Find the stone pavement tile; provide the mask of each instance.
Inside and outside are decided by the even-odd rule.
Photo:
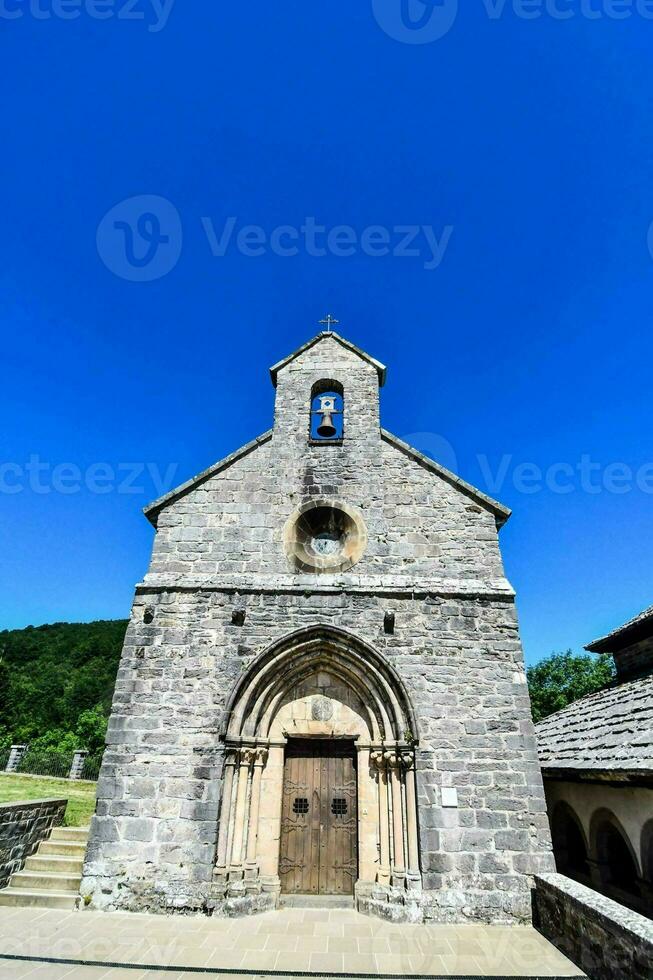
[[[446,954],[438,957],[442,965],[442,973],[450,975],[459,975],[488,976],[487,970],[483,960],[473,956],[467,955],[452,955]]]
[[[256,931],[260,934],[276,935],[287,934],[289,927],[289,923],[282,920],[271,920],[267,919],[255,924],[253,921],[251,924],[252,931]]]
[[[302,922],[293,923],[292,928],[292,933],[299,936],[313,936],[315,933],[315,922],[306,922],[302,921]]]
[[[327,952],[328,946],[328,936],[300,936],[297,948],[299,952]]]
[[[6,960],[0,959],[0,975],[3,980],[22,980],[32,974],[36,978],[37,973],[39,976],[39,980],[44,980],[43,976],[45,964],[40,964],[33,961],[21,960]],[[63,977],[64,972],[69,972],[73,968],[69,965],[58,966],[59,976]]]
[[[373,954],[377,953],[381,954],[390,952],[390,948],[388,943],[384,938],[361,937],[356,940],[359,954]]]
[[[333,909],[329,911],[329,917],[330,921],[338,921],[347,922],[353,925],[357,920],[359,914],[352,909]]]
[[[25,980],[59,980],[63,980],[68,977],[72,977],[76,980],[100,980],[108,972],[105,966],[97,968],[76,966],[74,967],[68,964],[49,964],[39,974],[33,973],[26,976]],[[136,978],[131,978],[131,980],[136,980]]]
[[[327,950],[329,953],[358,954],[359,950],[357,940],[354,938],[327,936]]]
[[[290,952],[280,952],[277,959],[275,970],[302,971],[310,972],[310,953],[298,952],[288,953]]]
[[[271,937],[267,934],[252,933],[251,935],[239,937],[238,942],[232,947],[233,949],[252,950],[265,950],[266,944]],[[219,949],[224,947],[218,946]]]
[[[299,937],[297,935],[287,934],[276,935],[271,933],[267,938],[265,949],[266,951],[289,952],[296,950],[298,946]]]
[[[374,954],[377,965],[378,972],[404,975],[410,971],[409,954],[387,953],[383,954]]]
[[[236,950],[218,950],[213,952],[204,965],[210,969],[224,970],[239,969],[246,955],[246,951],[242,949]],[[189,966],[194,965],[189,962],[184,964]]]
[[[314,936],[333,936],[344,937],[344,926],[342,923],[326,921],[328,922],[316,922],[314,928]]]
[[[455,945],[455,939],[450,938],[445,935],[441,936],[435,935],[424,935],[411,938],[410,943],[411,955],[415,955],[434,956],[459,952]]]
[[[409,974],[422,975],[439,975],[444,976],[451,975],[445,964],[444,958],[440,955],[422,956],[411,956],[408,957],[408,962],[404,972]]]
[[[376,960],[372,954],[350,953],[344,954],[344,969],[345,973],[377,975]]]
[[[304,913],[303,921],[308,922],[315,922],[328,921],[328,913],[323,910],[305,910]]]
[[[132,980],[179,980],[183,972],[147,970],[139,977],[132,977]],[[114,980],[114,978],[109,975],[102,980]]]
[[[372,938],[373,932],[369,925],[365,923],[356,923],[347,927],[345,933],[347,937],[356,938]]]
[[[311,954],[311,972],[344,973],[344,959],[343,954],[337,953],[330,953],[315,953]]]
[[[260,970],[274,970],[278,952],[262,950],[264,951],[246,951],[240,965],[240,968],[255,973]]]

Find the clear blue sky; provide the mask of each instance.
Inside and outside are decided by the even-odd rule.
[[[653,263],[646,239],[653,214],[651,99],[653,20],[586,17],[572,0],[573,17],[522,19],[509,3],[493,18],[482,1],[463,3],[448,33],[433,41],[401,19],[400,0],[175,3],[164,25],[149,0],[138,0],[144,20],[126,20],[119,0],[101,21],[85,6],[76,19],[64,20],[43,0],[4,0],[0,22],[2,105],[0,306],[3,374],[0,627],[128,615],[134,584],[146,571],[153,533],[140,508],[160,493],[151,476],[138,476],[135,493],[117,492],[128,475],[120,464],[176,465],[172,483],[180,482],[270,427],[273,400],[267,367],[317,332],[319,317],[332,310],[342,333],[390,366],[382,400],[383,422],[515,510],[501,537],[508,575],[516,588],[527,659],[583,644],[653,601],[652,533],[653,466],[651,390]],[[329,229],[343,224],[353,229],[323,255],[300,235],[296,255],[281,255],[268,236],[282,224],[298,230],[309,218]],[[437,267],[422,230],[412,244],[418,255],[375,255],[370,226],[382,226],[391,254],[399,244],[398,226],[428,228],[445,249]],[[433,6],[410,0],[429,31],[453,11],[452,0]],[[102,462],[117,471],[104,494],[87,490]],[[228,217],[236,221],[223,256],[212,254],[207,229],[219,240]],[[234,240],[249,223],[263,228],[267,244],[243,243]],[[615,493],[615,463],[626,463],[625,493]],[[573,475],[552,465],[581,465],[583,457],[598,468]],[[524,463],[537,464],[543,477],[525,481]],[[140,206],[142,238],[128,242]],[[554,493],[552,478],[572,489]],[[503,459],[503,481],[493,481]]]

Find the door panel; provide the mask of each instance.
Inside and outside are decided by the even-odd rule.
[[[357,789],[353,745],[347,741],[291,740],[287,745],[284,775],[279,872],[283,893],[328,894],[352,894],[357,873]]]

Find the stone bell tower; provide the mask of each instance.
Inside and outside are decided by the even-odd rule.
[[[401,921],[529,920],[531,874],[553,867],[512,590],[504,575],[497,534],[510,511],[381,428],[378,393],[386,378],[385,366],[334,332],[326,330],[270,369],[276,392],[273,428],[145,509],[156,533],[150,567],[136,594],[121,661],[82,887],[93,908],[245,914],[315,897],[353,903],[362,911]]]

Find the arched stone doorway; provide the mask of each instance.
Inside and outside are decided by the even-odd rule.
[[[393,668],[372,648],[343,630],[316,626],[289,635],[257,659],[240,681],[230,702],[224,736],[226,756],[215,872],[215,898],[224,900],[231,911],[242,913],[275,906],[282,891],[311,894],[354,894],[359,907],[373,911],[379,904],[411,905],[421,891],[415,779],[416,722],[404,686]]]

